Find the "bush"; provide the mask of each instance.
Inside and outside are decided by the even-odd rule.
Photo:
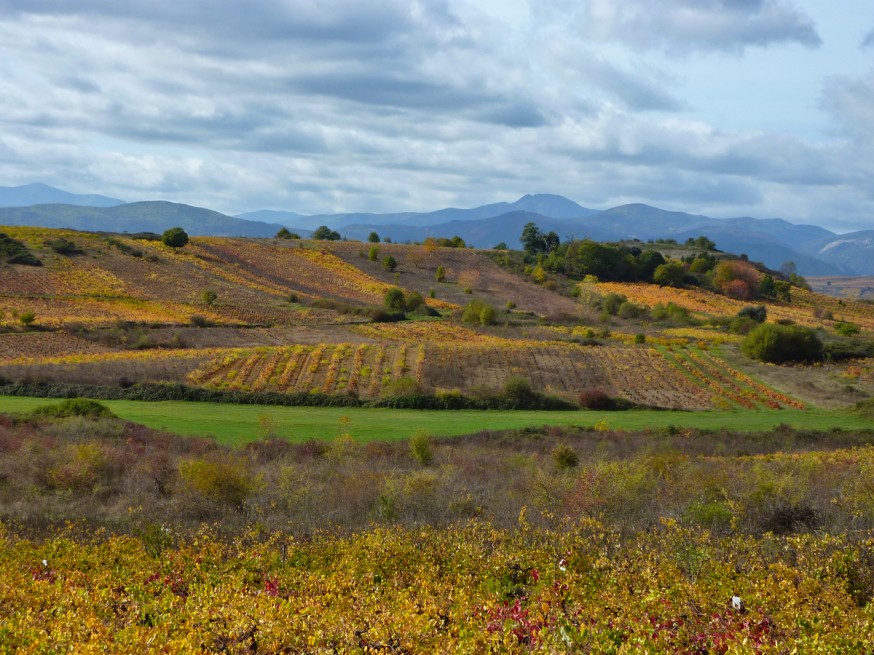
[[[490,325],[494,323],[496,314],[494,308],[484,300],[480,299],[475,299],[468,303],[463,311],[461,321],[468,323],[478,323],[482,325]]]
[[[851,322],[841,321],[835,325],[835,329],[837,333],[843,336],[849,337],[858,334],[860,331],[860,327],[856,324]]]
[[[378,261],[379,257],[379,246],[374,245],[369,248],[368,259],[371,261]]]
[[[4,261],[9,264],[15,264],[35,266],[42,266],[42,262],[38,259],[20,242],[3,233],[0,233],[0,260]]]
[[[432,439],[428,434],[422,433],[417,433],[409,440],[409,448],[410,454],[414,461],[423,466],[429,466],[433,461],[433,454]]]
[[[571,447],[567,445],[558,445],[551,453],[555,468],[560,471],[570,470],[578,466],[579,462],[579,458],[575,450]]]
[[[162,236],[162,243],[167,246],[175,249],[183,247],[189,242],[188,234],[180,227],[174,227],[165,231]]]
[[[46,241],[46,245],[55,253],[70,256],[84,254],[84,251],[74,243],[64,238],[60,237]]]
[[[204,304],[209,307],[213,305],[217,299],[217,294],[215,291],[207,289],[201,293],[201,299]]]
[[[770,363],[780,363],[796,361],[809,361],[820,359],[823,353],[823,345],[816,333],[813,329],[792,325],[761,324],[747,335],[741,344],[741,352],[748,357]]]
[[[260,489],[261,481],[260,476],[253,476],[245,465],[228,457],[219,459],[193,459],[182,462],[179,467],[180,478],[185,489],[215,501],[241,509],[247,498]]]
[[[384,293],[383,299],[385,307],[392,312],[404,312],[406,309],[406,300],[403,290],[398,287],[389,287]]]
[[[287,228],[283,227],[276,233],[275,238],[280,239],[284,239],[288,240],[293,239],[300,239],[300,235],[296,233],[290,232]]]
[[[764,323],[767,318],[767,309],[765,305],[760,305],[756,306],[746,306],[737,313],[737,317],[742,318],[748,318],[760,323]]]
[[[23,326],[29,326],[35,322],[36,316],[34,312],[30,311],[26,311],[19,315],[19,320]]]
[[[662,264],[655,268],[653,275],[653,282],[661,286],[681,287],[685,276],[685,270],[682,264],[675,262],[671,262]]]
[[[373,243],[379,243],[381,240],[377,232],[373,231],[368,235],[368,242]]]
[[[398,264],[396,260],[393,256],[389,255],[383,259],[383,266],[387,271],[392,272],[397,268]]]
[[[437,282],[444,282],[446,274],[444,266],[438,266],[436,270],[435,278]]]
[[[115,416],[106,406],[99,402],[94,400],[81,398],[74,398],[65,400],[56,405],[38,407],[31,412],[31,416],[38,418],[54,418],[58,419],[76,416],[90,418],[113,417]]]
[[[425,301],[421,294],[415,291],[406,292],[404,299],[405,307],[406,311],[415,311],[424,305]]]

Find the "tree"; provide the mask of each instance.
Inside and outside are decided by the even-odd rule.
[[[508,247],[506,243],[502,241],[497,244],[492,248],[495,250],[508,250]]]
[[[207,289],[202,292],[201,297],[203,303],[209,307],[212,306],[217,299],[217,294],[214,290]]]
[[[275,238],[280,239],[301,239],[300,235],[294,232],[290,232],[287,228],[283,227],[275,234]]]
[[[655,283],[661,286],[680,287],[685,276],[685,270],[682,264],[675,262],[670,262],[656,266],[652,278]]]
[[[379,249],[377,245],[372,245],[369,250],[368,257],[370,261],[378,261],[379,257]]]
[[[406,301],[403,290],[398,287],[389,287],[384,293],[384,304],[387,309],[394,312],[403,312],[406,308]]]
[[[183,247],[189,242],[189,235],[180,227],[172,227],[164,232],[162,236],[162,241],[164,245],[176,249]]]
[[[377,232],[373,231],[369,233],[368,240],[371,243],[380,243],[381,240]]]
[[[25,326],[29,326],[35,322],[36,318],[35,312],[27,311],[19,314],[19,321]]]
[[[392,272],[396,269],[398,264],[394,257],[388,254],[383,260],[383,266],[387,271]]]
[[[341,235],[336,231],[331,229],[323,225],[316,228],[312,235],[313,240],[326,240],[335,241],[341,239]]]

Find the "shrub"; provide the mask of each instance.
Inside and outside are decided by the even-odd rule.
[[[628,301],[627,297],[623,295],[611,292],[606,295],[601,301],[601,309],[608,314],[614,316],[618,313],[619,308]]]
[[[207,306],[212,306],[217,299],[217,294],[215,291],[207,289],[201,293],[201,299],[203,303]]]
[[[384,293],[383,299],[385,307],[392,312],[404,312],[406,308],[406,300],[403,290],[398,287],[389,287]]]
[[[580,405],[583,409],[608,410],[616,409],[616,401],[612,398],[604,391],[600,389],[584,389],[580,394],[578,398]]]
[[[210,459],[195,458],[182,462],[179,467],[180,478],[185,489],[215,501],[238,508],[242,507],[247,498],[260,489],[261,485],[260,476],[254,476],[245,465],[227,456],[226,458]]]
[[[523,378],[519,377],[511,377],[506,381],[501,394],[508,400],[513,407],[518,408],[527,408],[536,404],[537,397],[529,382]]]
[[[560,471],[570,470],[578,466],[579,462],[579,458],[575,450],[566,444],[555,446],[551,454],[556,469]]]
[[[760,305],[756,306],[746,306],[737,313],[737,317],[751,319],[759,323],[764,323],[767,318],[767,309],[765,305]]]
[[[30,311],[26,311],[19,315],[19,320],[23,326],[29,326],[35,322],[36,316],[34,312]]]
[[[770,363],[781,363],[795,361],[809,361],[821,358],[823,351],[823,345],[816,333],[813,329],[792,325],[766,324],[760,325],[749,333],[741,344],[741,352],[748,357]]]
[[[167,246],[175,249],[183,247],[189,242],[189,235],[180,227],[173,227],[164,232],[161,239],[163,244]]]
[[[115,416],[106,406],[99,402],[94,400],[81,398],[66,399],[57,405],[42,406],[35,409],[31,412],[32,416],[38,418],[65,418],[74,416],[90,418],[113,417]]]
[[[650,313],[651,318],[655,321],[663,322],[662,321],[679,324],[685,324],[691,322],[691,318],[689,310],[672,302],[666,304],[660,303],[655,304]]]
[[[446,274],[444,266],[438,266],[436,270],[435,278],[437,282],[444,282]]]
[[[368,235],[368,242],[373,243],[379,243],[381,240],[377,232],[373,231]]]
[[[74,243],[62,237],[46,241],[46,245],[55,253],[70,256],[84,254],[84,251]]]
[[[622,319],[637,319],[643,317],[647,312],[646,307],[626,301],[620,305],[617,311],[617,316]]]
[[[675,262],[670,262],[656,266],[653,276],[653,282],[661,286],[666,286],[677,287],[682,286],[685,275],[685,270],[682,264]]]
[[[433,441],[429,434],[423,433],[417,433],[409,440],[409,451],[411,456],[415,462],[422,466],[429,466],[433,461]]]
[[[36,266],[42,266],[42,262],[37,258],[20,242],[3,233],[0,233],[0,259],[9,264],[16,264]]]
[[[835,329],[838,334],[849,337],[858,334],[860,331],[860,327],[856,324],[851,322],[841,321],[835,325]]]
[[[425,301],[421,294],[415,291],[412,291],[405,294],[404,301],[406,311],[415,311],[424,305]]]
[[[371,261],[378,261],[379,257],[379,246],[374,245],[369,248],[368,259]]]
[[[467,304],[462,314],[462,321],[468,323],[478,323],[484,325],[492,325],[495,321],[495,311],[493,307],[484,300],[480,299],[475,299]]]
[[[394,257],[388,254],[383,260],[383,266],[387,271],[392,272],[397,268],[398,264]]]

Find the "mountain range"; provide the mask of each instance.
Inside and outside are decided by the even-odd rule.
[[[0,225],[30,225],[116,232],[162,231],[177,224],[192,235],[271,237],[283,226],[304,236],[323,224],[351,239],[365,239],[373,231],[396,242],[420,241],[429,236],[442,237],[460,236],[470,245],[487,248],[502,242],[516,248],[523,226],[534,221],[542,231],[556,231],[561,238],[591,238],[599,241],[673,239],[680,242],[703,235],[715,241],[719,250],[744,254],[775,269],[792,260],[803,275],[874,275],[874,229],[840,235],[815,225],[797,225],[785,220],[744,217],[723,219],[666,210],[642,204],[628,204],[605,210],[589,209],[561,196],[546,194],[526,195],[511,203],[501,202],[468,209],[448,208],[430,212],[377,213],[351,213],[308,215],[285,211],[263,210],[231,216],[200,207],[162,201],[128,202],[97,195],[76,195],[38,183],[19,187],[0,187]]]

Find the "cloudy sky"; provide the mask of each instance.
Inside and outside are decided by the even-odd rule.
[[[634,201],[714,216],[754,215],[820,224],[840,231],[874,228],[874,6],[867,0],[467,0],[126,0],[0,0],[0,187],[39,181],[79,193],[101,193],[129,200],[168,199],[234,213],[264,208],[304,212],[428,210],[515,199],[526,193],[558,193],[597,209]]]

